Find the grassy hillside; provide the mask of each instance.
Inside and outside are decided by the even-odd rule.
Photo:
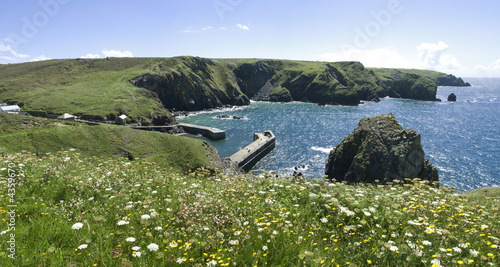
[[[36,128],[44,128],[57,126],[80,125],[80,124],[75,122],[49,119],[33,117],[29,116],[24,116],[13,114],[8,114],[0,113],[0,136],[17,132],[17,131],[21,131]]]
[[[147,160],[130,161],[114,158],[82,158],[83,151],[63,151],[41,157],[28,153],[0,156],[0,175],[11,179],[0,179],[0,220],[13,221],[16,227],[9,230],[6,222],[0,226],[0,261],[2,266],[174,266],[181,264],[191,266],[452,266],[460,265],[481,266],[499,266],[500,225],[499,196],[479,196],[474,199],[443,189],[437,189],[417,180],[405,185],[397,183],[388,186],[366,185],[351,186],[340,183],[329,183],[319,180],[294,180],[289,177],[274,178],[268,174],[264,177],[243,176],[227,177],[220,174],[211,177],[203,170],[187,174],[173,173]],[[7,191],[15,183],[15,194]],[[15,248],[14,253],[8,250],[12,242]]]
[[[72,149],[77,149],[84,158],[101,157],[114,157],[118,159],[134,160],[140,158],[145,158],[162,166],[171,167],[177,171],[185,171],[207,166],[221,168],[223,167],[215,149],[202,141],[194,139],[175,136],[169,134],[136,130],[121,126],[109,125],[90,126],[84,125],[68,126],[57,121],[16,115],[10,115],[0,114],[0,130],[5,129],[0,137],[0,150],[2,154],[24,151],[30,152],[40,156],[50,153]],[[19,125],[33,125],[30,127],[24,127]],[[44,125],[39,127],[36,125]]]
[[[151,70],[152,59],[133,59],[121,58],[119,59],[103,59],[81,60],[70,59],[64,60],[55,60],[18,64],[0,65],[0,101],[20,104],[23,111],[42,110],[50,114],[57,114],[68,113],[90,117],[101,118],[108,117],[113,118],[124,113],[129,115],[133,119],[141,119],[145,121],[151,121],[154,116],[168,115],[168,111],[164,109],[162,105],[153,99],[142,96],[139,88],[132,86],[127,80]]]
[[[402,77],[407,74],[414,74],[425,77],[435,83],[439,86],[467,86],[467,82],[465,84],[461,78],[457,78],[451,75],[440,72],[429,70],[411,69],[379,68],[367,68],[374,72],[376,76],[380,79],[380,83],[385,86],[390,86],[394,80]]]
[[[113,120],[116,116],[126,113],[131,121],[162,124],[172,122],[172,118],[166,108],[174,108],[188,110],[210,108],[227,104],[236,105],[248,104],[248,99],[254,96],[268,82],[277,91],[272,93],[276,101],[289,99],[331,103],[354,104],[377,95],[385,97],[392,81],[405,73],[415,73],[427,77],[436,82],[454,79],[445,74],[433,71],[365,68],[358,62],[322,62],[255,59],[208,59],[192,57],[176,57],[174,58],[117,58],[95,59],[66,59],[4,65],[0,65],[0,102],[20,104],[23,111],[32,112],[36,114],[61,114],[65,112],[89,118]],[[135,81],[137,86],[132,85],[130,81]]]

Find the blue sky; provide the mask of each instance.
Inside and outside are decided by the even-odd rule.
[[[0,64],[15,63],[48,59],[90,57],[169,57],[187,55],[214,58],[265,58],[328,61],[357,60],[370,67],[398,67],[432,69],[467,77],[474,76],[500,76],[500,2],[480,0],[476,1],[446,0],[436,1],[420,0],[373,0],[369,1],[313,0],[308,1],[284,0],[145,0],[141,1],[121,0],[2,0],[0,4]]]

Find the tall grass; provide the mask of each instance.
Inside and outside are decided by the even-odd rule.
[[[94,157],[85,159],[76,151],[63,151],[41,157],[28,153],[1,156],[0,161],[0,174],[5,178],[10,172],[17,174],[16,194],[9,196],[7,179],[0,180],[0,262],[2,266],[275,266],[450,266],[458,265],[493,266],[499,265],[500,228],[499,197],[483,197],[480,203],[446,189],[438,189],[416,179],[406,184],[397,183],[389,186],[369,185],[352,186],[341,183],[329,183],[322,180],[295,180],[289,177],[278,177],[272,172],[265,172],[263,176],[242,175],[230,178],[220,173],[211,176],[208,170],[200,169],[196,172],[180,174],[172,172],[146,160],[127,161]],[[16,205],[15,230],[5,232],[10,209],[11,198]],[[9,258],[8,243],[11,233],[15,234],[16,259]]]

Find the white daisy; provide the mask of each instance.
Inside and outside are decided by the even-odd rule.
[[[160,248],[159,247],[157,244],[153,243],[152,243],[146,247],[151,251],[156,251]]]
[[[430,246],[433,244],[429,241],[425,240],[421,242],[423,243],[422,244],[426,246]]]
[[[82,250],[87,248],[89,246],[87,244],[83,244],[79,246],[78,249],[78,250]]]
[[[134,242],[136,239],[132,237],[129,237],[125,240],[128,242]]]
[[[76,230],[78,230],[82,228],[83,227],[83,223],[75,223],[71,228],[71,229]]]

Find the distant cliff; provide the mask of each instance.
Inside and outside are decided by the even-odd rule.
[[[317,62],[282,60],[234,59],[235,60],[208,59],[192,57],[182,57],[177,61],[177,65],[157,68],[155,73],[147,73],[129,80],[131,84],[152,91],[166,108],[182,110],[198,110],[219,107],[225,105],[245,105],[249,103],[249,99],[264,101],[286,102],[294,100],[322,104],[347,105],[357,105],[364,101],[378,101],[380,97],[387,96],[420,100],[436,100],[437,85],[443,85],[466,86],[463,80],[454,76],[432,71],[388,69],[373,69],[365,68],[360,62]]]
[[[415,74],[407,74],[393,81],[393,83],[391,84],[389,96],[393,97],[420,100],[436,101],[437,85],[429,79],[419,75]]]
[[[121,114],[126,114],[128,122],[133,123],[169,124],[175,121],[168,110],[191,111],[215,108],[227,105],[246,105],[250,103],[250,99],[281,102],[300,101],[322,104],[357,105],[364,101],[378,101],[380,97],[389,96],[425,100],[435,100],[435,85],[468,86],[463,80],[454,76],[434,71],[402,69],[365,68],[360,62],[324,62],[258,59],[211,59],[185,56],[169,58],[117,58],[95,59],[66,59],[4,65],[0,65],[0,103],[10,103],[19,104],[23,110],[37,114],[57,114],[70,113],[83,118],[112,121]],[[408,81],[401,83],[407,74],[416,75],[421,78],[414,78],[412,83]]]

